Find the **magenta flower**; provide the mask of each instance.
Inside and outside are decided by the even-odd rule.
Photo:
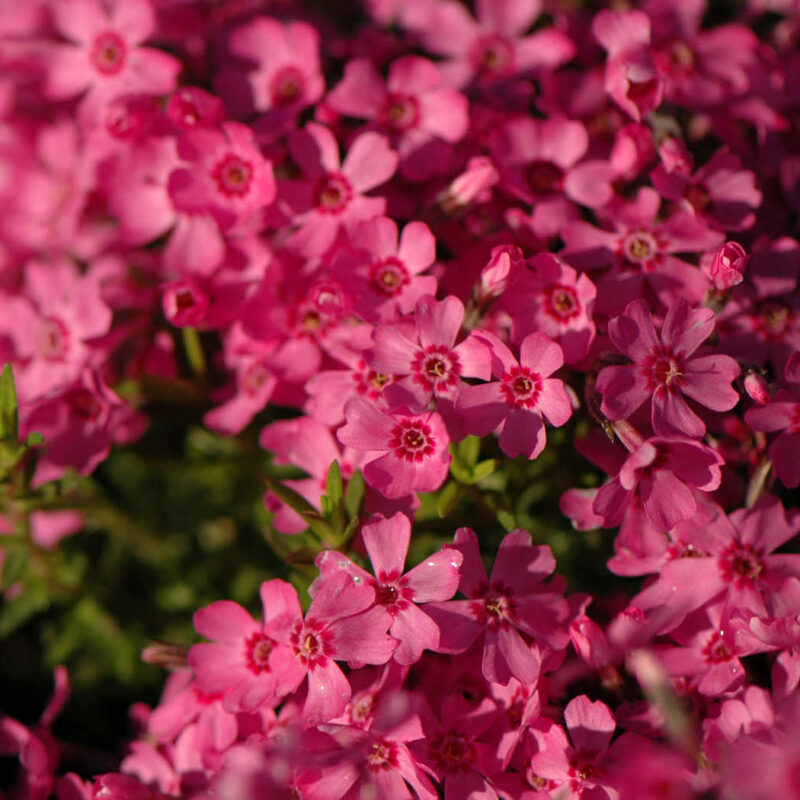
[[[379,325],[373,332],[374,345],[368,359],[369,365],[379,373],[394,375],[397,380],[386,389],[386,400],[396,405],[426,406],[433,398],[455,400],[465,385],[461,376],[486,380],[490,377],[490,353],[477,334],[471,334],[456,346],[456,340],[461,330],[464,316],[464,306],[458,298],[449,296],[440,302],[429,296],[417,301],[415,312],[415,330],[399,325]]]
[[[663,94],[663,81],[655,64],[650,49],[651,26],[649,17],[643,12],[637,10],[622,12],[602,10],[592,20],[592,33],[608,54],[605,72],[605,89],[619,107],[638,122],[649,112],[654,110],[660,105]]]
[[[556,427],[564,425],[572,413],[572,406],[562,380],[548,377],[563,365],[562,349],[544,334],[539,332],[532,333],[522,340],[519,361],[504,343],[491,333],[480,331],[475,333],[476,338],[481,339],[492,352],[492,375],[499,380],[484,384],[463,387],[456,404],[456,412],[463,416],[468,432],[482,437],[499,427],[499,444],[504,453],[513,458],[522,455],[534,460],[542,451],[546,443],[543,415]]]
[[[687,301],[681,300],[670,306],[659,334],[655,330],[650,309],[645,301],[638,300],[629,304],[622,315],[611,320],[608,327],[609,335],[616,348],[634,361],[634,365],[604,367],[597,376],[596,387],[603,397],[601,410],[610,420],[628,419],[648,398],[652,398],[651,422],[657,436],[675,436],[702,437],[706,426],[685,401],[684,396],[719,413],[734,408],[740,397],[730,383],[740,374],[739,366],[731,357],[720,354],[691,357],[714,329],[714,312],[708,308],[692,309]]]
[[[796,488],[800,483],[800,458],[798,458],[798,445],[800,445],[800,387],[796,384],[790,389],[781,389],[771,401],[762,406],[749,409],[745,414],[745,421],[755,430],[767,432],[781,431],[770,445],[768,453],[776,474],[787,488]]]
[[[463,653],[482,635],[482,673],[487,680],[506,685],[513,677],[524,683],[535,683],[539,675],[542,661],[549,652],[564,649],[569,639],[564,626],[567,610],[566,603],[557,591],[558,584],[548,585],[543,582],[555,568],[555,561],[548,546],[532,546],[530,534],[520,529],[506,535],[502,541],[489,579],[481,560],[477,537],[471,529],[461,528],[456,533],[453,547],[463,553],[459,590],[470,599],[428,604],[425,609],[441,628],[439,651],[449,653]]]
[[[800,516],[792,510],[788,515],[778,499],[765,494],[751,509],[739,509],[727,516],[714,505],[715,515],[700,514],[678,523],[670,535],[676,543],[667,551],[672,558],[664,564],[657,579],[633,599],[632,604],[644,611],[671,609],[664,619],[663,626],[678,624],[685,615],[712,603],[721,605],[723,613],[765,617],[773,613],[788,578],[800,577],[800,555],[772,552],[800,532]]]
[[[412,664],[419,660],[423,650],[436,650],[439,643],[439,628],[417,605],[435,601],[449,600],[456,591],[459,581],[459,570],[463,557],[459,551],[451,548],[443,548],[403,575],[403,570],[411,535],[411,525],[408,517],[399,513],[388,519],[379,516],[373,517],[362,527],[361,535],[374,570],[374,577],[343,555],[334,551],[325,551],[315,561],[321,572],[314,586],[320,585],[331,575],[343,570],[375,588],[375,605],[383,606],[394,618],[388,633],[399,642],[392,658],[400,664]]]
[[[436,242],[428,226],[418,221],[409,222],[398,236],[398,226],[391,218],[380,216],[355,226],[352,232],[351,247],[342,247],[332,260],[332,271],[353,296],[355,309],[362,318],[371,321],[389,321],[395,319],[399,312],[406,314],[412,312],[417,301],[424,295],[436,295],[437,281],[434,276],[424,274],[434,263]]]
[[[298,112],[319,100],[324,93],[325,83],[320,69],[319,48],[319,34],[315,28],[303,21],[295,20],[284,23],[270,17],[258,16],[235,30],[230,38],[230,49],[233,54],[253,64],[255,68],[247,71],[247,83],[250,91],[252,107],[258,112],[268,112],[258,127],[279,130],[293,122]]]
[[[435,491],[444,482],[451,459],[448,448],[449,438],[441,417],[435,411],[416,415],[398,410],[385,414],[364,398],[355,398],[345,406],[346,424],[338,430],[337,437],[341,443],[354,449],[371,451],[375,457],[363,466],[363,473],[366,483],[390,499],[397,499],[413,492]]]
[[[572,203],[594,208],[604,205],[614,196],[611,182],[614,177],[612,165],[603,159],[583,160],[589,148],[589,135],[581,122],[553,116],[544,121],[527,118],[513,119],[491,135],[490,142],[493,159],[500,173],[499,186],[533,207],[532,226],[536,234],[544,238],[556,235],[565,224],[579,218]]]
[[[708,492],[717,489],[721,482],[722,457],[713,449],[689,439],[667,438],[650,438],[637,447],[623,464],[617,476],[600,488],[593,503],[593,510],[602,517],[606,528],[620,523],[634,496],[638,495],[650,522],[659,530],[669,530],[682,520],[690,518],[698,507],[692,489]]]
[[[465,97],[445,84],[436,65],[427,59],[411,55],[397,59],[389,67],[385,84],[371,62],[365,59],[355,59],[346,65],[343,80],[326,96],[325,105],[346,116],[371,120],[374,126],[389,137],[398,152],[400,174],[409,180],[421,181],[448,170],[450,162],[448,144],[455,143],[464,137],[468,127],[468,105]]]
[[[550,723],[543,731],[538,730],[534,733],[540,750],[531,757],[531,769],[535,775],[550,782],[548,788],[554,796],[577,800],[590,797],[594,800],[612,800],[619,797],[615,784],[614,766],[617,761],[633,759],[647,746],[648,740],[631,733],[624,734],[612,744],[611,740],[617,725],[613,712],[601,701],[590,701],[586,695],[580,695],[569,702],[563,712],[569,739],[561,726]]]
[[[94,112],[114,98],[126,94],[146,94],[163,95],[173,90],[181,65],[175,58],[161,51],[141,46],[155,31],[155,18],[150,0],[115,0],[105,4],[98,0],[64,0],[52,5],[55,28],[70,44],[49,44],[45,57],[47,72],[44,94],[52,100],[66,100],[85,93],[84,107]]]
[[[532,332],[540,331],[559,344],[563,351],[565,362],[572,365],[582,360],[587,354],[596,332],[592,314],[596,292],[595,284],[584,274],[578,275],[574,270],[550,253],[539,253],[528,261],[531,269],[522,271],[510,284],[510,288],[498,303],[512,315],[512,333],[514,341],[520,341]]]
[[[333,719],[343,712],[351,695],[351,686],[336,661],[346,661],[364,664],[384,664],[391,658],[398,643],[385,633],[392,624],[392,616],[384,607],[374,604],[375,592],[371,586],[344,572],[338,572],[320,585],[304,620],[297,608],[266,625],[264,630],[293,652],[294,689],[308,676],[308,687],[302,713],[306,725],[313,725]]]
[[[545,28],[529,35],[524,35],[541,12],[541,4],[535,0],[482,0],[476,4],[476,17],[472,16],[463,5],[452,0],[440,1],[420,26],[419,33],[429,51],[450,59],[440,67],[448,83],[460,89],[473,82],[489,86],[496,82],[529,75],[537,70],[553,69],[568,61],[575,53],[575,46],[571,39],[554,28]]]
[[[304,130],[294,131],[289,138],[289,148],[292,157],[303,173],[303,180],[283,182],[281,192],[294,212],[293,221],[299,228],[289,237],[287,244],[303,256],[310,257],[323,255],[333,243],[339,230],[384,214],[386,202],[384,197],[367,197],[364,193],[390,179],[397,168],[397,155],[390,147],[386,137],[372,132],[363,133],[353,141],[344,162],[340,162],[338,143],[330,129],[316,123],[309,123]]]
[[[190,214],[210,214],[222,230],[228,230],[246,221],[274,200],[276,191],[271,162],[264,159],[256,146],[250,129],[238,123],[226,122],[220,129],[200,128],[186,132],[177,142],[178,155],[188,164],[173,171],[168,182],[169,193],[177,210]]]
[[[224,692],[223,707],[229,711],[253,711],[265,704],[273,705],[297,686],[304,675],[292,648],[285,642],[279,641],[270,633],[271,627],[289,624],[302,615],[297,594],[291,585],[279,579],[263,582],[260,592],[263,609],[263,622],[256,622],[240,605],[223,599],[195,612],[194,623],[197,632],[215,642],[194,645],[189,654],[189,663],[195,673],[197,689],[207,693]]]

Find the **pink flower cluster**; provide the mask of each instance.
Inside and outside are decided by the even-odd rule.
[[[262,448],[309,475],[288,484],[317,509],[334,460],[346,482],[360,469],[368,490],[353,549],[321,552],[307,610],[292,584],[276,578],[261,585],[262,617],[222,599],[194,614],[200,642],[170,677],[158,708],[138,710],[141,734],[115,774],[57,779],[58,750],[49,732],[54,705],[34,729],[0,716],[0,753],[18,756],[25,770],[18,797],[68,800],[193,798],[418,799],[796,798],[800,759],[800,515],[790,491],[800,484],[800,242],[789,233],[800,212],[800,10],[780,0],[750,0],[722,25],[703,22],[718,5],[700,0],[648,0],[591,13],[579,4],[554,0],[363,0],[361,18],[337,21],[332,7],[292,0],[9,0],[0,7],[0,349],[16,375],[22,432],[43,434],[33,485],[94,471],[115,445],[134,443],[148,425],[137,395],[114,390],[149,377],[177,380],[202,372],[207,428],[236,436],[267,408],[291,409],[260,432]],[[550,548],[510,524],[486,574],[484,531],[459,528],[445,548],[406,568],[418,498],[445,485],[456,444],[474,435],[498,458],[536,460],[556,434],[593,466],[596,482],[566,491],[560,506],[577,530],[615,528],[612,573],[645,579],[625,598],[598,598],[592,619],[589,594],[567,593]],[[268,492],[275,530],[291,535],[306,528],[306,519]],[[70,516],[41,526],[49,546],[77,526]]]

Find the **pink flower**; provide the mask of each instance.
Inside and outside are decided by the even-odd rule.
[[[471,529],[461,528],[455,533],[454,548],[464,553],[459,590],[470,599],[431,604],[425,607],[441,629],[439,651],[449,653],[463,653],[482,635],[482,672],[486,679],[505,685],[514,677],[526,685],[538,680],[542,661],[550,650],[562,650],[569,640],[563,625],[567,610],[566,603],[558,593],[558,584],[547,585],[543,582],[555,567],[555,561],[548,546],[532,546],[530,534],[520,529],[506,535],[500,545],[490,579],[481,561],[477,537]]]
[[[289,238],[287,244],[305,257],[321,256],[330,248],[341,228],[382,215],[385,210],[385,197],[367,197],[363,193],[387,181],[394,174],[397,164],[397,154],[390,148],[387,138],[372,132],[366,132],[354,140],[343,163],[340,163],[338,145],[332,131],[316,123],[309,123],[304,130],[294,131],[289,138],[290,154],[305,176],[299,181],[285,181],[280,190],[294,212],[293,222],[299,227]]]
[[[707,273],[715,289],[720,290],[726,290],[743,282],[745,272],[749,259],[743,247],[738,242],[725,242],[713,255],[710,259],[704,260],[701,264]]]
[[[535,332],[525,337],[520,346],[520,357],[518,361],[507,346],[491,333],[480,331],[475,334],[492,352],[492,374],[497,380],[489,383],[464,387],[457,400],[456,411],[463,416],[467,430],[475,435],[484,436],[499,427],[499,444],[504,453],[512,458],[523,455],[530,459],[536,458],[544,448],[546,440],[543,415],[556,427],[564,425],[572,413],[572,406],[562,380],[548,377],[563,365],[563,354],[560,347],[543,333]]]
[[[480,0],[476,4],[476,19],[459,3],[452,0],[446,0],[438,3],[420,31],[424,43],[431,52],[451,59],[441,67],[448,83],[460,89],[473,81],[489,86],[496,82],[519,76],[525,76],[537,70],[555,68],[568,61],[575,54],[575,45],[567,36],[553,28],[545,28],[529,35],[524,35],[541,12],[541,3],[536,0]]]
[[[690,357],[714,330],[714,314],[710,308],[692,309],[687,301],[679,300],[668,309],[660,334],[656,334],[651,313],[645,301],[638,300],[629,304],[622,315],[611,320],[608,327],[609,336],[616,347],[634,361],[636,365],[604,367],[599,373],[595,387],[603,396],[601,410],[609,419],[618,420],[631,416],[648,398],[652,398],[651,418],[653,429],[658,436],[685,435],[691,437],[701,437],[705,432],[705,424],[690,408],[683,396],[717,412],[729,410],[739,401],[739,395],[730,383],[740,374],[739,366],[731,357],[719,354]]]
[[[263,583],[260,592],[263,609],[263,622],[256,622],[239,604],[226,600],[218,601],[194,613],[194,624],[197,632],[215,642],[195,645],[189,652],[189,662],[196,675],[196,685],[201,692],[211,693],[224,692],[223,707],[229,711],[253,711],[265,704],[273,705],[297,686],[304,674],[296,659],[293,649],[285,642],[277,640],[271,632],[273,626],[288,625],[302,614],[295,589],[283,580],[275,579]]]
[[[384,607],[374,604],[375,592],[371,586],[341,570],[318,586],[304,620],[300,615],[299,608],[266,626],[266,630],[291,649],[296,677],[295,688],[308,676],[308,689],[302,712],[306,724],[313,725],[330,720],[343,712],[351,695],[351,686],[335,661],[347,661],[365,664],[384,664],[391,658],[397,644],[386,632],[394,619]]]
[[[271,17],[259,16],[235,29],[230,39],[230,49],[233,54],[253,64],[255,68],[247,72],[247,80],[254,110],[268,113],[258,126],[278,130],[290,125],[300,110],[320,100],[326,87],[320,70],[319,49],[319,34],[315,28],[303,21],[295,20],[284,23]]]
[[[614,196],[610,181],[614,178],[612,166],[607,161],[598,159],[583,160],[589,147],[589,137],[583,123],[555,116],[544,120],[521,118],[512,120],[491,134],[490,143],[494,161],[500,173],[499,186],[533,207],[532,227],[538,236],[547,237],[556,235],[565,224],[579,218],[572,203],[595,208],[606,204]]]
[[[44,92],[52,100],[70,99],[85,93],[84,106],[96,112],[100,106],[121,95],[138,93],[161,95],[172,91],[181,65],[176,59],[164,52],[141,46],[155,31],[155,20],[150,0],[115,0],[105,5],[98,0],[65,0],[51,5],[56,29],[70,44],[50,44],[46,53],[47,78]]]
[[[574,364],[585,357],[595,336],[596,329],[591,316],[597,289],[585,274],[579,275],[570,267],[550,253],[539,253],[529,261],[530,269],[521,272],[511,283],[509,289],[498,304],[512,315],[512,333],[514,341],[520,341],[532,332],[540,331],[559,344],[563,351],[565,361],[569,364]]]
[[[375,457],[362,468],[366,483],[390,499],[400,498],[412,492],[434,491],[440,487],[446,477],[451,458],[448,450],[449,438],[441,417],[435,411],[417,415],[397,410],[389,414],[381,411],[365,399],[355,398],[345,406],[346,424],[338,430],[337,437],[341,443],[359,450],[368,450]]]
[[[369,365],[379,373],[394,375],[397,379],[386,391],[385,396],[391,404],[425,407],[433,398],[455,400],[465,385],[461,376],[488,380],[490,373],[490,353],[477,335],[472,334],[456,345],[464,317],[464,306],[458,298],[449,296],[440,302],[429,296],[420,299],[415,306],[415,330],[401,325],[379,325],[373,333],[374,345],[368,359]]]
[[[321,573],[314,586],[319,585],[329,576],[343,569],[375,589],[375,604],[383,607],[392,615],[393,621],[388,633],[399,642],[392,658],[400,664],[412,664],[419,660],[423,650],[437,650],[439,642],[439,628],[417,605],[435,601],[449,600],[457,590],[459,579],[459,568],[462,562],[462,554],[451,548],[443,548],[403,575],[403,570],[411,534],[411,525],[408,517],[399,513],[388,519],[379,516],[370,518],[361,529],[361,535],[375,573],[374,577],[341,554],[334,551],[325,551],[315,561]]]
[[[353,227],[350,247],[342,247],[332,259],[332,272],[348,290],[355,302],[355,309],[362,318],[371,321],[392,321],[400,313],[409,314],[422,296],[436,294],[437,282],[435,276],[422,274],[434,264],[436,242],[428,226],[418,221],[409,222],[398,236],[398,226],[391,218],[379,216]]]
[[[592,20],[592,32],[608,54],[605,75],[605,89],[620,108],[638,121],[660,105],[663,94],[663,81],[654,63],[650,49],[650,20],[643,11],[618,12],[602,10]]]
[[[246,221],[274,200],[276,191],[271,163],[264,158],[256,147],[250,129],[238,123],[227,122],[219,129],[199,128],[186,132],[177,142],[178,154],[186,164],[172,172],[169,178],[169,193],[177,210],[190,214],[210,214],[222,230],[228,230]]]
[[[762,406],[749,409],[745,414],[745,421],[755,430],[769,432],[780,431],[779,435],[770,444],[768,453],[776,474],[787,488],[794,488],[800,485],[800,461],[797,448],[800,443],[800,391],[796,385],[790,389],[781,389],[770,402]]]
[[[619,524],[635,495],[639,496],[648,518],[655,527],[661,530],[669,530],[682,520],[690,518],[695,512],[697,506],[692,489],[708,492],[717,489],[721,482],[720,466],[724,461],[717,452],[706,446],[688,439],[668,438],[652,438],[645,441],[634,450],[623,464],[618,475],[599,490],[593,504],[593,510],[602,517],[606,528]]]
[[[327,96],[325,103],[338,112],[346,116],[371,120],[376,128],[389,137],[398,152],[400,174],[409,180],[420,181],[447,171],[450,159],[447,144],[455,143],[465,136],[468,126],[468,105],[465,97],[445,84],[434,62],[411,54],[395,60],[389,67],[386,83],[367,59],[355,59],[346,65],[343,79]]]

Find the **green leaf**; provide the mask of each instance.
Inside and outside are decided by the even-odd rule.
[[[342,501],[343,495],[343,486],[340,467],[338,461],[334,460],[331,464],[328,471],[326,481],[326,494],[333,508],[339,505]]]
[[[464,496],[464,488],[456,482],[449,482],[441,492],[437,500],[437,512],[440,518],[447,518]]]
[[[44,585],[25,587],[23,593],[10,600],[5,600],[0,610],[0,638],[4,638],[26,623],[34,616],[48,607],[50,602]]]
[[[476,464],[480,452],[481,438],[474,436],[467,436],[458,444],[457,449],[458,455],[464,464],[468,466],[472,466]]]
[[[450,472],[457,482],[464,484],[468,484],[472,483],[472,472],[470,468],[462,462],[460,458],[456,456],[451,459]]]
[[[324,541],[331,542],[337,538],[337,534],[335,528],[327,518],[315,510],[302,512],[301,515],[315,534]]]
[[[517,527],[514,515],[510,512],[504,509],[497,509],[496,514],[498,522],[509,532],[513,530]]]
[[[44,443],[44,437],[39,431],[34,431],[29,433],[26,439],[25,443],[28,447],[32,447],[40,445]]]
[[[20,579],[24,573],[29,562],[29,550],[27,545],[21,546],[19,545],[12,547],[4,546],[4,558],[2,566],[2,571],[0,579],[0,589],[5,590]]]
[[[268,487],[278,498],[300,514],[303,515],[307,513],[318,515],[319,511],[310,504],[304,497],[294,490],[278,481],[270,478],[266,478],[266,483]]]
[[[499,462],[494,459],[487,459],[475,465],[472,471],[472,479],[474,483],[476,483],[490,476],[497,469]]]
[[[365,490],[365,485],[363,477],[360,470],[356,470],[349,480],[344,496],[344,507],[347,514],[350,519],[357,517],[360,511],[364,496]]]
[[[16,444],[18,440],[18,405],[13,372],[10,364],[6,363],[0,376],[0,439],[12,441]]]

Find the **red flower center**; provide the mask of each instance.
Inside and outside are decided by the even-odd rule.
[[[95,395],[87,389],[79,389],[71,394],[69,398],[69,405],[73,413],[78,417],[86,421],[96,421],[100,416],[103,410],[103,406]]]
[[[269,658],[274,646],[274,641],[263,635],[260,631],[256,631],[245,641],[245,658],[248,669],[255,674],[259,674],[270,671]]]
[[[420,118],[419,104],[416,98],[408,94],[396,92],[389,92],[382,113],[383,124],[397,131],[405,131],[413,128],[418,125]]]
[[[528,184],[533,193],[540,195],[549,195],[561,192],[563,188],[564,171],[557,165],[548,161],[534,161],[528,167],[526,171],[527,179]]]
[[[251,164],[234,153],[229,153],[214,166],[213,173],[218,189],[225,197],[242,197],[249,192],[253,175],[253,168]]]
[[[411,369],[415,376],[415,381],[420,384],[428,391],[444,391],[455,386],[461,371],[460,363],[457,355],[444,345],[430,345],[423,350],[418,351],[412,362]]]
[[[304,622],[297,623],[291,637],[291,642],[296,655],[302,663],[310,667],[318,666],[322,667],[327,664],[327,658],[332,652],[330,645],[332,634],[328,631],[323,629],[321,623],[311,620]]]
[[[97,71],[104,75],[111,75],[119,73],[122,69],[126,61],[127,49],[125,42],[118,34],[112,31],[106,31],[98,35],[93,42],[90,52],[91,63]]]
[[[389,446],[397,458],[410,462],[420,462],[435,452],[436,441],[432,434],[430,426],[418,420],[403,419],[391,430]]]
[[[654,236],[648,232],[639,230],[628,234],[624,239],[622,248],[623,254],[628,260],[644,264],[652,260],[658,252],[658,244]]]
[[[719,566],[725,580],[733,583],[738,587],[751,587],[760,580],[765,570],[762,551],[749,545],[733,544],[724,551],[720,559]]]
[[[551,287],[546,295],[546,310],[550,316],[555,318],[560,322],[564,322],[579,315],[581,309],[577,294],[572,287],[556,284]]]
[[[518,365],[510,368],[503,376],[501,380],[501,390],[507,403],[519,408],[532,408],[536,406],[542,387],[542,380],[540,376],[524,366]]]
[[[714,632],[703,649],[702,652],[707,662],[714,663],[719,663],[729,661],[735,657],[734,653],[723,638],[723,632]]]
[[[643,363],[643,369],[648,382],[648,387],[652,390],[660,386],[670,387],[673,383],[676,389],[681,383],[681,362],[664,351],[651,354]]]
[[[392,296],[400,292],[404,286],[411,281],[406,267],[398,258],[390,256],[373,264],[370,269],[370,281],[377,290],[388,296]]]
[[[394,769],[398,767],[398,749],[395,743],[384,740],[378,740],[368,745],[366,752],[367,767],[371,771]]]
[[[686,191],[686,199],[691,204],[695,211],[699,214],[705,213],[711,204],[711,196],[707,188],[701,184],[690,186]]]
[[[436,735],[429,741],[429,751],[432,758],[443,771],[451,773],[467,772],[475,760],[475,749],[464,733],[451,729],[445,732]]]
[[[342,212],[352,198],[353,192],[350,182],[342,175],[338,173],[332,173],[321,178],[317,186],[315,193],[317,207],[321,212],[329,214],[337,214]]]
[[[46,359],[52,361],[62,360],[65,356],[69,348],[69,334],[67,329],[62,321],[54,317],[48,317],[43,321],[40,333],[39,342],[39,350],[42,356]]]
[[[278,70],[272,77],[270,81],[269,92],[273,106],[280,107],[289,105],[301,98],[305,89],[305,77],[301,70],[294,66],[287,66]]]
[[[505,38],[497,34],[489,34],[478,39],[472,47],[470,57],[475,68],[478,73],[487,76],[498,76],[509,73],[514,69],[514,52],[513,45]]]

